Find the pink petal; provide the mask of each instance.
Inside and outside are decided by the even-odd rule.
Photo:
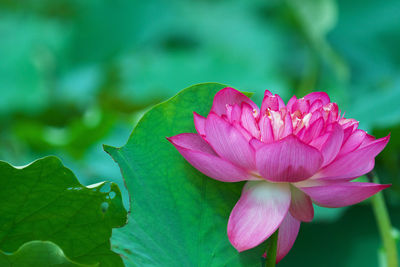
[[[235,122],[232,123],[232,124],[243,136],[247,142],[251,142],[249,141],[254,138],[250,132],[244,128],[240,122],[235,121]]]
[[[287,213],[287,214],[280,227],[279,226],[278,239],[277,256],[276,260],[277,264],[279,262],[285,257],[292,247],[297,237],[299,231],[300,225],[300,221],[299,221],[292,217],[290,213]]]
[[[264,94],[264,99],[267,95],[268,96],[272,97],[273,96],[277,98],[278,102],[278,110],[279,110],[284,107],[285,107],[285,104],[281,97],[277,94],[273,95],[269,90],[266,90]]]
[[[302,141],[306,143],[310,143],[312,140],[317,138],[320,134],[323,129],[325,123],[323,118],[321,117],[312,123],[306,131],[302,140]]]
[[[190,164],[201,172],[210,177],[225,182],[236,182],[251,179],[248,172],[217,156],[210,146],[197,134],[185,133],[168,138],[167,138]]]
[[[253,137],[260,138],[260,131],[257,124],[255,117],[254,111],[250,105],[246,103],[243,103],[242,106],[241,119],[241,123],[242,125]]]
[[[353,131],[358,128],[359,122],[354,119],[342,118],[339,121],[339,122],[342,126],[345,129],[349,128]]]
[[[297,137],[298,138],[301,140],[304,138],[306,130],[307,130],[306,127],[302,127],[300,131],[296,131],[298,132],[295,134]]]
[[[340,155],[346,154],[353,151],[359,147],[362,143],[366,135],[366,132],[362,130],[358,129],[354,131],[344,143],[341,148],[339,154]]]
[[[262,176],[268,180],[278,182],[297,182],[311,177],[321,166],[323,159],[321,153],[316,149],[302,142],[296,137],[293,135],[289,135],[289,136],[276,142],[264,145],[264,146],[256,151],[256,166]]]
[[[313,112],[309,121],[309,125],[313,124],[316,121],[321,118],[323,119],[323,113],[322,115],[321,111],[318,110],[318,111]]]
[[[326,141],[323,145],[320,150],[323,156],[324,160],[322,166],[326,166],[334,160],[338,154],[340,150],[344,135],[342,127],[337,123],[335,123],[334,122],[332,131],[329,134],[329,136]]]
[[[309,100],[311,104],[318,100],[322,101],[323,105],[330,103],[330,99],[327,93],[323,92],[313,92],[309,94],[305,96],[304,95],[304,99]]]
[[[253,138],[250,140],[250,144],[255,150],[259,149],[265,145],[265,143],[255,138]]]
[[[265,115],[267,110],[279,111],[282,108],[286,106],[280,96],[276,94],[274,95],[273,95],[268,91],[265,92],[264,98],[262,102],[261,109],[261,115]]]
[[[345,142],[350,136],[353,132],[353,127],[343,127],[342,125],[342,127],[344,130],[344,136],[343,141]]]
[[[235,105],[227,105],[226,110],[226,114],[229,122],[232,123],[236,122],[240,122],[242,110],[240,106],[237,104],[233,104]]]
[[[288,108],[286,109],[293,113],[293,112],[297,111],[293,109],[293,105],[297,102],[297,98],[294,94],[292,97],[293,98],[290,98],[286,106]]]
[[[314,179],[344,179],[355,178],[360,176],[368,172],[373,168],[373,164],[371,164],[376,156],[384,149],[389,140],[389,136],[382,138],[377,140],[362,148],[356,150],[347,154],[337,157],[334,161],[325,167],[312,177]]]
[[[327,113],[326,121],[329,123],[336,122],[339,117],[339,109],[337,104],[335,103],[329,103],[323,107],[324,112],[325,110],[325,116]]]
[[[310,112],[312,113],[319,109],[324,105],[322,101],[318,99],[316,100],[311,104],[310,108]]]
[[[314,216],[314,209],[312,203],[311,198],[295,187],[291,185],[291,203],[289,211],[296,219],[301,221],[308,222],[312,221],[312,220]]]
[[[367,134],[366,135],[361,145],[360,144],[360,148],[362,148],[374,142],[375,141],[376,141],[375,137],[371,135]],[[389,135],[390,137],[390,134]]]
[[[314,202],[318,205],[324,207],[328,207],[332,208],[341,207],[352,205],[360,202],[386,188],[391,185],[385,185],[369,183],[349,182],[339,182],[333,181],[329,182],[327,181],[324,185],[309,187],[305,187],[299,188],[304,192],[311,197]]]
[[[357,121],[353,119],[340,119],[339,122],[344,130],[344,139],[342,140],[346,141],[353,132],[354,131],[356,130],[359,124],[358,121]]]
[[[261,110],[261,114],[264,115],[268,109],[276,111],[280,110],[279,109],[279,107],[278,98],[274,96],[269,96],[265,95],[263,101],[262,100]]]
[[[277,94],[275,94],[275,97],[277,97],[279,105],[279,111],[280,109],[285,107],[285,104],[281,97]]]
[[[275,140],[279,140],[280,139],[285,127],[284,117],[282,117],[282,113],[280,111],[276,111],[270,110],[270,116],[269,116]]]
[[[194,122],[197,133],[203,136],[205,135],[205,126],[206,118],[200,115],[195,112],[193,112],[194,116]]]
[[[322,147],[327,141],[330,136],[330,133],[326,133],[320,136],[315,139],[312,140],[309,144],[309,145],[314,147],[320,151],[321,152],[322,152],[321,149]]]
[[[246,139],[243,135],[237,128],[215,114],[211,112],[207,118],[205,127],[206,137],[207,140],[213,148],[216,153],[223,158],[245,169],[255,169],[255,154],[254,150]]]
[[[274,135],[270,119],[266,116],[262,116],[264,117],[261,117],[259,124],[261,136],[261,140],[266,143],[270,143],[274,141]]]
[[[271,183],[264,181],[250,181],[245,184],[241,197],[230,214],[228,225],[228,237],[233,246],[240,252],[255,247],[264,241],[272,234],[273,234],[280,225],[288,211],[290,203],[290,190],[288,184],[283,184]]]
[[[273,96],[273,95],[269,90],[265,90],[264,95],[264,97],[269,96]]]
[[[302,112],[300,113],[308,113],[310,108],[310,102],[303,98],[299,99],[297,99],[297,101],[293,104],[292,108],[292,112],[298,110]]]
[[[217,155],[210,145],[199,135],[194,133],[183,133],[175,136],[173,136],[169,138],[167,138],[171,143],[177,146],[187,149],[195,151],[202,152],[212,155],[217,156]]]
[[[257,105],[245,95],[237,90],[229,87],[227,87],[221,90],[215,95],[212,108],[211,107],[211,112],[213,112],[217,114],[217,115],[221,115],[226,114],[226,106],[228,105],[232,105],[237,104],[241,105],[243,102],[248,104],[259,113],[259,109]]]
[[[283,131],[280,137],[280,138],[284,138],[292,134],[293,132],[293,125],[291,117],[290,112],[286,112],[286,114],[284,118],[284,126]]]

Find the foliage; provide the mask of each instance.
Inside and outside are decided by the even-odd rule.
[[[58,155],[86,185],[109,179],[120,186],[124,203],[128,204],[129,198],[117,167],[101,148],[104,143],[117,147],[122,146],[139,117],[151,106],[173,95],[188,85],[208,81],[219,81],[247,91],[255,92],[254,100],[259,101],[265,88],[281,94],[286,102],[294,93],[300,96],[312,91],[321,90],[328,92],[346,114],[359,120],[362,128],[379,137],[392,133],[390,144],[377,159],[376,168],[383,182],[394,184],[386,193],[395,227],[400,225],[397,216],[400,203],[400,143],[398,139],[400,126],[400,88],[399,69],[400,25],[399,20],[400,2],[396,0],[381,1],[375,0],[325,0],[245,1],[241,0],[135,1],[128,0],[104,1],[53,0],[27,1],[0,0],[0,86],[0,159],[20,166],[49,154]],[[375,259],[379,240],[373,224],[364,225],[372,220],[367,207],[357,206],[350,209],[317,209],[315,222],[303,226],[293,250],[281,264],[290,266],[302,262],[310,262],[310,247],[316,248],[315,262],[333,260],[331,252],[343,247],[338,238],[346,238],[353,253],[341,251],[340,265],[357,266],[356,261],[367,265]],[[31,239],[27,238],[5,253],[13,253]],[[134,248],[124,251],[122,245],[118,250],[131,259]],[[58,241],[53,242],[66,253],[68,258],[73,259]],[[343,234],[315,235],[313,228],[318,233],[334,232]],[[113,240],[120,239],[121,227]],[[137,189],[133,189],[133,201]],[[318,246],[322,241],[326,247]]]
[[[29,165],[21,168],[14,167],[4,162],[0,162],[0,198],[2,205],[0,209],[0,250],[11,254],[27,242],[37,240],[45,240],[50,241],[59,246],[68,258],[76,262],[93,265],[97,263],[101,266],[122,266],[122,261],[119,255],[110,250],[110,239],[113,228],[124,226],[126,219],[126,212],[123,206],[120,191],[114,183],[103,183],[86,187],[80,184],[71,171],[63,166],[59,159],[55,157],[47,157],[36,161]],[[55,247],[46,243],[24,245],[15,257],[19,259],[29,255],[33,250],[54,251]]]
[[[18,266],[24,267],[25,266],[51,266],[74,267],[91,267],[96,265],[84,265],[73,262],[67,258],[59,247],[53,243],[48,241],[30,241],[21,246],[16,252],[10,255],[4,253],[0,253],[0,265],[5,267]]]

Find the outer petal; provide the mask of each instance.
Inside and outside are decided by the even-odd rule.
[[[298,182],[306,179],[312,176],[316,172],[317,172],[321,165],[323,160],[321,153],[315,148],[303,143],[296,137],[290,134],[289,136],[276,142],[264,145],[264,146],[256,151],[256,166],[262,176],[268,180],[278,182]]]
[[[205,126],[206,118],[200,115],[195,112],[193,112],[194,116],[194,121],[195,127],[199,135],[205,136]]]
[[[245,184],[241,197],[230,214],[228,225],[228,237],[233,246],[240,252],[254,247],[260,244],[276,231],[285,217],[288,211],[290,203],[290,189],[288,184],[281,184],[271,183],[264,181],[250,181]]]
[[[353,151],[359,147],[361,147],[360,146],[365,138],[366,134],[366,132],[362,130],[358,129],[353,132],[342,146],[340,150],[339,155],[342,155]]]
[[[265,145],[266,144],[258,139],[254,138],[253,137],[250,141],[250,145],[256,150],[259,149]]]
[[[278,237],[277,257],[276,260],[277,263],[283,259],[285,257],[292,247],[297,237],[299,231],[300,225],[300,221],[299,221],[292,217],[290,213],[288,213],[279,228]]]
[[[298,220],[306,222],[310,222],[313,219],[314,215],[314,209],[313,207],[311,198],[295,187],[291,185],[291,203],[289,211],[293,216],[294,217]]]
[[[243,136],[247,142],[251,142],[249,141],[254,138],[249,131],[244,128],[240,122],[235,121],[235,122],[232,123],[232,124]]]
[[[305,187],[299,188],[304,192],[309,195],[316,204],[323,207],[329,207],[331,208],[342,207],[355,204],[360,202],[386,188],[391,185],[385,185],[370,183],[348,182],[339,182],[331,181],[319,186]]]
[[[324,160],[322,166],[326,166],[334,160],[338,154],[340,150],[344,135],[342,127],[337,123],[333,123],[333,128],[326,141],[322,146],[320,150],[323,156]]]
[[[310,107],[310,111],[311,113],[314,112],[319,109],[324,105],[322,101],[322,100],[317,99],[316,101],[315,99],[314,103],[313,101]]]
[[[178,135],[168,138],[168,139],[188,162],[201,172],[210,177],[225,182],[236,182],[251,179],[249,174],[241,168],[217,156],[210,146],[197,134],[186,133]]]
[[[311,118],[309,120],[309,125],[311,125],[319,119],[324,117],[321,111],[318,110],[313,112],[310,111],[311,115]]]
[[[375,141],[376,141],[375,137],[371,135],[367,134],[366,135],[361,145],[360,144],[360,148],[362,148],[374,142]]]
[[[245,95],[237,90],[229,87],[226,87],[218,92],[215,96],[214,99],[212,109],[210,110],[218,115],[221,115],[226,114],[226,105],[232,105],[237,104],[242,105],[240,104],[244,102],[247,103],[254,109],[259,113],[259,109],[257,105]]]
[[[313,92],[309,94],[305,96],[304,95],[304,99],[309,100],[311,104],[315,101],[318,100],[322,101],[323,105],[330,103],[330,99],[327,93],[323,92]]]
[[[181,133],[183,134],[178,134],[178,135],[167,138],[173,145],[177,146],[194,151],[206,153],[214,156],[218,156],[209,144],[203,140],[200,135],[193,133]]]
[[[357,121],[353,119],[345,119],[343,118],[339,120],[339,122],[344,130],[344,139],[342,140],[346,141],[353,132],[357,129],[359,124],[358,121]]]
[[[221,118],[214,113],[210,113],[207,118],[205,127],[206,137],[207,140],[216,152],[219,155],[223,158],[228,160],[238,166],[240,166],[246,169],[255,169],[255,154],[254,150],[246,139],[243,135],[238,129]]]
[[[383,138],[382,138],[375,141],[366,146],[344,155],[338,157],[330,164],[325,167],[311,178],[315,179],[345,179],[358,177],[368,172],[373,168],[373,164],[371,164],[376,156],[382,151],[388,142],[390,137],[388,136]]]
[[[307,129],[303,138],[302,141],[308,144],[314,139],[318,137],[323,129],[324,125],[324,119],[321,117],[311,124],[308,129]]]
[[[323,146],[327,141],[330,136],[330,133],[326,133],[312,140],[309,144],[310,145],[316,148],[321,151],[322,154],[321,148],[323,147]]]

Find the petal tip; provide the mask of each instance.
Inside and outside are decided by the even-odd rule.
[[[231,240],[231,242],[232,246],[240,253],[249,249],[251,248],[244,247],[237,244],[233,244]]]
[[[237,242],[236,238],[233,234],[228,231],[228,238],[232,246],[240,253],[244,251],[248,250],[254,247],[255,246],[251,246]]]
[[[377,141],[379,141],[376,143],[384,143],[385,145],[386,146],[388,142],[389,142],[391,137],[391,133],[390,133],[386,136],[376,140]]]
[[[180,135],[182,135],[182,134],[178,134],[178,135],[167,137],[169,136],[165,136],[165,137],[168,141],[174,145],[176,145],[175,139],[178,138],[179,138]]]
[[[236,93],[242,94],[241,92],[236,89],[235,89],[231,87],[224,87],[224,88],[217,92],[215,96],[218,96],[226,93],[229,92],[236,94],[238,94]]]
[[[391,137],[391,132],[389,132],[389,134],[385,137],[384,138],[385,142],[387,139],[387,143],[390,139]]]
[[[392,186],[392,184],[381,184],[381,190],[383,190]]]
[[[267,88],[264,93],[264,96],[272,96],[274,95],[270,92],[272,91],[269,91]]]
[[[244,248],[240,249],[241,248],[234,248],[240,253],[244,251],[249,249]]]
[[[249,249],[244,246],[236,241],[236,237],[232,229],[231,228],[229,223],[228,222],[228,227],[227,232],[228,238],[231,244],[239,253],[244,251],[248,249]]]

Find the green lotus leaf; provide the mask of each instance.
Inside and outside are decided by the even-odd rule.
[[[123,266],[121,256],[111,250],[110,239],[113,228],[124,226],[126,219],[126,211],[123,206],[120,191],[116,184],[104,182],[86,187],[79,183],[72,171],[63,166],[58,158],[50,156],[36,161],[27,166],[21,167],[14,167],[7,163],[0,161],[0,210],[0,250],[6,253],[14,253],[26,242],[37,240],[50,241],[56,244],[70,260],[83,264],[106,266]],[[19,252],[20,257],[26,254]],[[30,247],[29,252],[34,248]]]

